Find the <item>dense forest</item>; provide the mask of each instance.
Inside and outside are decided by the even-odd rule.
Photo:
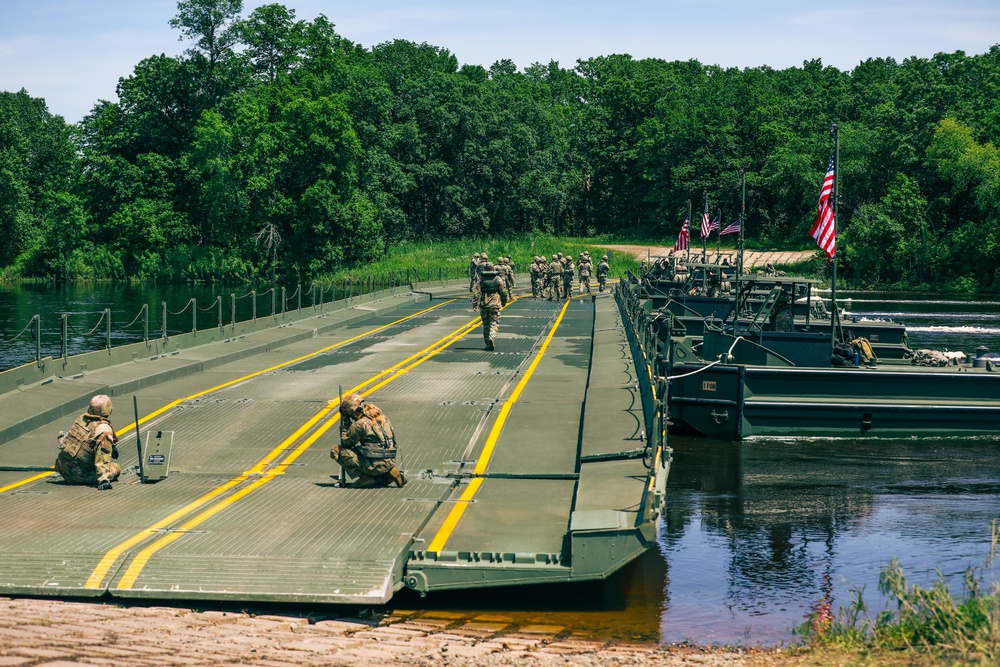
[[[301,19],[281,4],[264,5],[243,17],[242,0],[181,0],[172,23],[188,47],[181,56],[151,55],[118,83],[118,102],[99,101],[80,124],[68,124],[25,90],[0,93],[0,266],[5,277],[50,277],[58,280],[147,278],[249,281],[269,277],[305,281],[384,256],[393,243],[460,237],[477,238],[546,234],[647,238],[672,243],[691,204],[697,216],[707,199],[726,225],[739,214],[741,169],[747,180],[746,237],[753,244],[807,247],[821,180],[833,149],[830,126],[840,125],[838,275],[859,286],[934,284],[973,289],[1000,285],[1000,44],[983,55],[939,54],[930,59],[869,59],[847,73],[812,60],[795,69],[736,68],[610,55],[579,61],[572,68],[536,63],[519,70],[512,61],[462,66],[446,48],[397,40],[367,49],[338,35],[330,18]]]

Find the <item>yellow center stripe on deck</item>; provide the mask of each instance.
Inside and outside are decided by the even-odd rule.
[[[391,327],[455,302],[456,300],[452,299],[370,330],[316,351],[299,357],[241,377],[176,400],[149,414],[139,420],[139,425],[183,403],[262,375],[303,361],[385,330]],[[120,435],[135,427],[134,423],[119,429],[115,434]]]
[[[263,458],[254,468],[134,536],[106,554],[87,582],[86,588],[98,588],[117,558],[127,549],[142,541],[175,520],[203,506],[223,493],[246,480],[250,475],[264,475],[246,487],[221,501],[186,523],[177,530],[155,542],[140,552],[126,570],[118,585],[118,590],[131,588],[153,554],[177,539],[185,532],[194,528],[284,472],[285,468],[339,421],[339,399],[331,401],[321,410]],[[479,318],[465,324],[427,347],[360,384],[347,390],[348,394],[358,392],[368,395],[436,355],[479,326]],[[325,423],[288,455],[274,469],[265,472],[265,468],[305,433],[331,412],[335,413]]]
[[[551,330],[524,375],[511,394],[504,402],[488,437],[481,454],[473,471],[474,477],[451,510],[426,551],[439,555],[464,513],[467,506],[481,486],[484,478],[480,476],[485,473],[491,459],[501,432],[512,408],[520,396],[548,347],[565,314],[570,302],[566,300]]]
[[[140,425],[185,402],[267,373],[310,358],[380,332],[386,329],[444,306],[456,302],[455,298],[412,314],[319,350],[286,362],[244,376],[183,398],[178,399],[147,415],[139,420]],[[0,488],[0,494],[55,474],[53,471],[34,476]],[[116,431],[116,435],[120,436],[135,428],[134,422]]]
[[[325,407],[270,452],[255,466],[238,477],[217,488],[126,540],[107,552],[95,568],[84,587],[90,589],[99,588],[103,580],[119,556],[133,546],[143,541],[182,517],[198,509],[225,492],[245,481],[251,475],[258,474],[286,448],[337,406],[336,400],[330,400]],[[451,300],[419,312],[321,350],[320,352],[341,346],[442,306],[455,301]],[[363,384],[362,387],[388,372],[383,370],[379,375]],[[317,354],[316,352],[287,363],[293,363]],[[407,359],[396,365],[406,364]],[[418,352],[408,360],[422,353]]]
[[[9,484],[0,488],[0,494],[19,487],[55,474],[55,471],[50,471],[39,474],[20,481]]]

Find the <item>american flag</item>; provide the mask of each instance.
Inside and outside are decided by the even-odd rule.
[[[683,251],[689,249],[690,231],[690,222],[688,218],[686,218],[674,247],[675,252]]]
[[[720,229],[720,214],[718,214],[711,222],[709,226],[709,233],[714,230],[717,231]]]
[[[741,220],[739,218],[734,222],[729,224],[727,227],[720,231],[720,236],[723,235],[736,234],[740,233],[741,224]]]
[[[701,238],[705,238],[709,236],[711,231],[711,225],[708,211],[706,210],[703,215],[702,219],[701,230]]]
[[[834,204],[832,200],[834,180],[834,172],[835,164],[834,157],[831,157],[823,182],[817,209],[818,213],[810,234],[817,242],[820,248],[824,250],[829,259],[834,259],[836,246],[836,227],[834,217]]]

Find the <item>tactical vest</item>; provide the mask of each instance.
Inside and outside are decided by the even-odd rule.
[[[389,427],[387,430],[385,424],[372,422],[373,432],[363,435],[357,447],[359,453],[366,458],[373,460],[381,460],[395,458],[397,454],[397,449],[394,434]]]
[[[588,262],[584,262],[579,265],[579,270],[580,276],[585,278],[590,277],[591,273],[591,264]]]
[[[60,446],[62,453],[73,459],[92,464],[96,454],[95,444],[91,437],[92,433],[101,422],[100,420],[88,420],[83,415],[76,420]]]
[[[497,273],[493,272],[484,272],[481,277],[481,283],[480,288],[482,293],[486,295],[494,295],[500,293],[500,284],[497,278]]]

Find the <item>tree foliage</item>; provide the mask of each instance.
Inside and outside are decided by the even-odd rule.
[[[813,60],[785,70],[724,68],[690,61],[636,60],[625,54],[592,57],[567,68],[557,63],[464,65],[445,47],[395,40],[366,49],[340,36],[325,15],[304,21],[283,4],[262,5],[243,18],[242,0],[181,0],[171,23],[188,46],[180,56],[149,56],[118,84],[118,102],[99,102],[80,125],[68,125],[24,91],[0,94],[0,263],[10,275],[110,278],[158,277],[251,280],[269,277],[306,280],[383,257],[394,243],[455,237],[492,237],[536,234],[637,236],[672,243],[688,210],[720,212],[726,225],[740,213],[740,171],[747,176],[747,236],[752,242],[807,248],[822,174],[832,152],[829,127],[838,122],[841,140],[839,177],[841,276],[862,287],[942,282],[997,287],[1000,238],[1000,45],[977,57],[958,52],[923,58],[865,60],[848,73]]]

